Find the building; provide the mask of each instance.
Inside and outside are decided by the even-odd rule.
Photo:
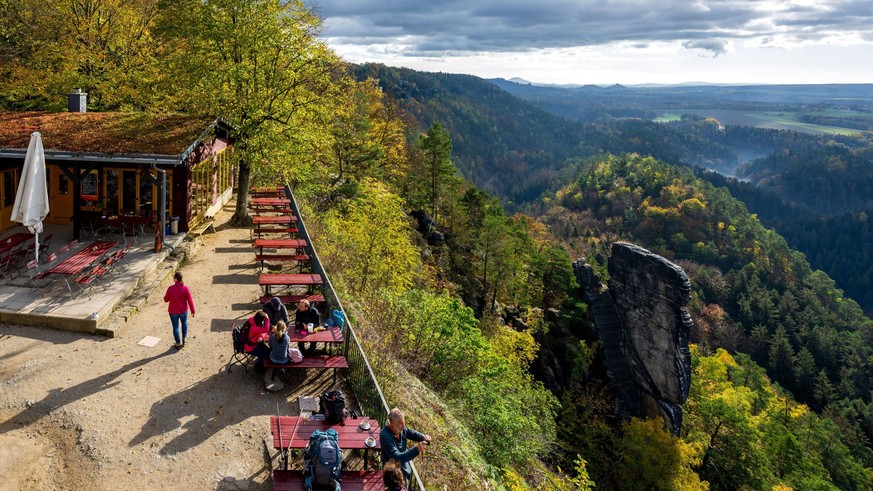
[[[230,199],[235,178],[235,163],[229,125],[219,119],[212,120],[181,115],[135,113],[61,112],[0,112],[0,233],[17,225],[10,218],[20,174],[32,132],[41,132],[46,157],[47,175],[51,211],[45,221],[56,224],[74,224],[74,236],[79,239],[79,232],[93,216],[127,215],[151,218],[151,224],[173,216],[179,217],[179,230],[185,232],[216,212]],[[162,205],[167,212],[161,217]]]

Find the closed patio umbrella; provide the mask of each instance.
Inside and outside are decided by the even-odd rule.
[[[32,135],[26,155],[12,212],[11,220],[22,224],[35,234],[35,255],[38,261],[39,253],[38,235],[43,229],[43,221],[50,210],[49,205],[48,190],[46,184],[45,156],[40,133],[35,131]]]

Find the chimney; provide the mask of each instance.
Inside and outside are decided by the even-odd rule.
[[[83,93],[79,87],[74,88],[73,92],[68,95],[68,112],[79,112],[83,113],[87,112],[87,93]]]

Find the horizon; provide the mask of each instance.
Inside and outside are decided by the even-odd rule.
[[[692,3],[632,2],[621,0],[607,4],[589,1],[546,0],[535,5],[516,0],[498,3],[486,0],[445,0],[425,5],[407,0],[388,3],[368,0],[323,0],[314,6],[326,21],[323,36],[328,45],[343,58],[354,63],[372,62],[424,71],[469,74],[484,78],[521,78],[537,84],[566,85],[677,85],[681,84],[768,85],[873,84],[873,65],[863,62],[873,50],[873,10],[862,0],[837,1],[779,0],[764,3],[747,0],[700,0]]]

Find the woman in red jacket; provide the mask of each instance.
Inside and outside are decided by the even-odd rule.
[[[270,354],[270,348],[268,343],[270,335],[270,329],[271,325],[268,316],[262,311],[258,311],[245,322],[249,325],[249,332],[248,341],[245,345],[245,352],[257,356],[257,360],[255,364],[255,371],[262,374],[264,370],[264,358]]]
[[[174,273],[174,284],[169,287],[166,292],[164,297],[164,301],[169,303],[168,309],[173,329],[173,333],[177,350],[185,346],[185,342],[188,328],[187,317],[189,308],[193,318],[195,314],[195,308],[192,296],[189,289],[183,282],[183,275],[179,272]],[[180,322],[182,331],[180,340],[179,326]]]

